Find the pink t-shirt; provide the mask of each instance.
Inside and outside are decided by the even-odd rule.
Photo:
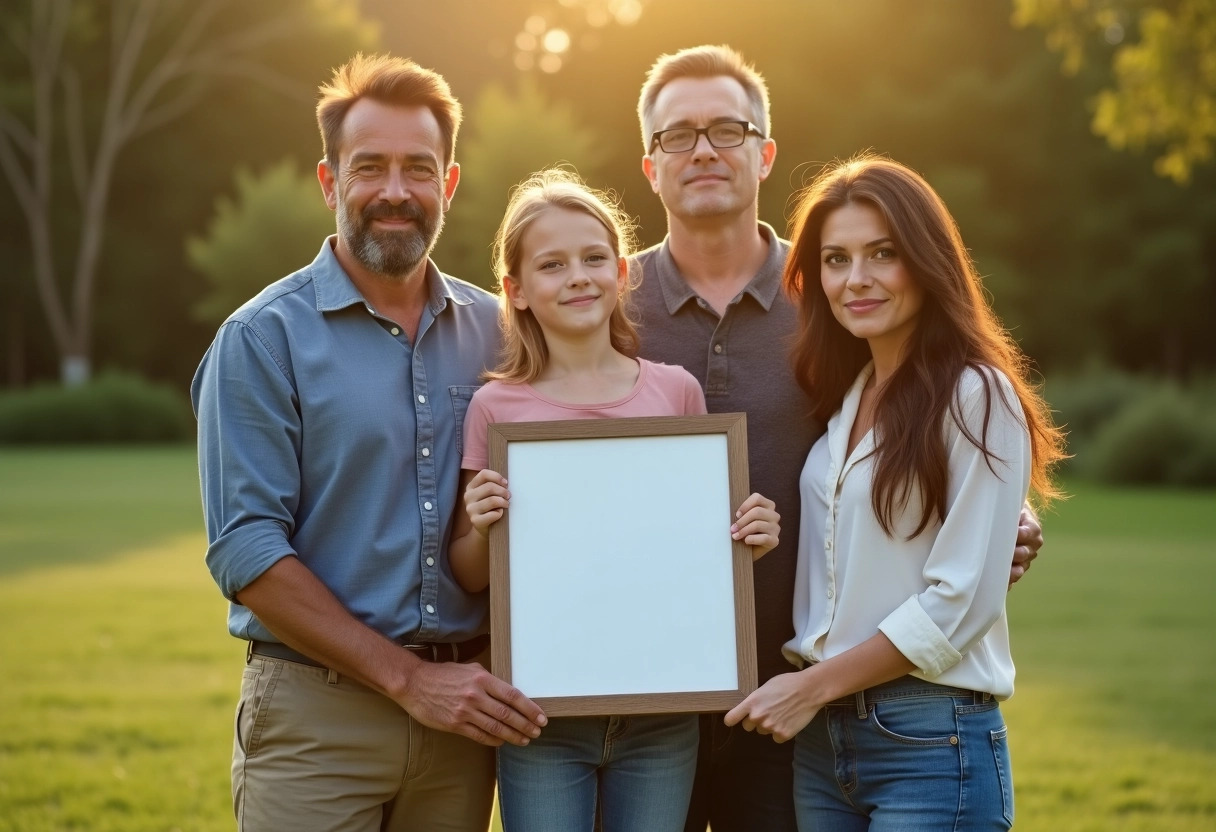
[[[570,404],[547,399],[530,385],[491,381],[479,389],[472,398],[465,417],[462,469],[478,471],[488,466],[488,426],[493,423],[508,423],[528,421],[551,421],[577,419],[696,415],[707,413],[704,396],[698,381],[682,367],[654,363],[639,358],[640,372],[633,389],[624,397],[610,403]]]

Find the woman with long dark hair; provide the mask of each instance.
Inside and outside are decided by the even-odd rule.
[[[1013,804],[1006,731],[998,703],[1012,695],[1014,675],[1004,605],[1017,519],[1029,490],[1042,502],[1057,496],[1049,469],[1062,455],[1062,437],[1029,377],[1027,361],[986,303],[978,275],[946,206],[923,178],[902,164],[864,155],[826,168],[801,195],[793,222],[784,286],[800,306],[801,330],[792,354],[797,376],[829,430],[811,450],[801,476],[802,521],[794,615],[795,637],[785,647],[786,656],[803,670],[773,678],[727,715],[727,721],[785,740],[795,737],[795,801],[802,830],[989,830],[1012,826]]]

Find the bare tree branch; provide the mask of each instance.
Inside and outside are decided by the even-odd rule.
[[[24,123],[11,114],[8,110],[0,105],[0,134],[8,134],[19,149],[23,151],[27,156],[32,156],[34,149],[34,137]]]
[[[82,103],[79,78],[73,67],[65,65],[60,72],[64,89],[65,134],[71,175],[78,200],[82,205],[85,201],[89,175],[85,144],[86,136],[83,122]]]
[[[160,128],[189,111],[198,101],[209,85],[203,80],[195,77],[185,89],[178,92],[170,99],[157,107],[145,113],[141,120],[124,135],[127,140],[132,140]]]
[[[32,224],[36,207],[36,197],[34,192],[33,185],[22,166],[10,142],[8,133],[0,130],[0,166],[9,182],[28,221]]]

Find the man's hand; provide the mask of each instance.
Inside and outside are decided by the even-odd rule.
[[[1041,525],[1029,506],[1025,505],[1019,518],[1019,524],[1009,582],[1010,587],[1024,576],[1030,567],[1032,562],[1037,556],[1044,542]]]
[[[521,746],[538,736],[547,719],[541,709],[517,689],[498,679],[476,663],[429,663],[419,660],[410,673],[407,687],[399,703],[411,716],[429,727],[462,735],[487,746],[499,746],[506,742]]]

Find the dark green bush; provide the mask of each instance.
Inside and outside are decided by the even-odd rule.
[[[194,420],[184,395],[166,386],[153,384],[136,376],[111,372],[100,375],[89,383],[71,388],[55,385],[40,385],[27,389],[0,393],[0,443],[106,443],[183,441],[194,436]]]
[[[1216,486],[1216,409],[1201,397],[1162,382],[1156,390],[1138,401],[1127,404],[1097,429],[1079,466],[1081,472],[1102,481],[1123,484],[1162,484],[1192,486]]]
[[[1079,373],[1053,376],[1046,381],[1044,393],[1054,413],[1055,422],[1063,427],[1068,436],[1069,452],[1074,455],[1074,465],[1083,467],[1079,462],[1088,456],[1090,446],[1101,428],[1130,404],[1144,399],[1160,387],[1163,383],[1104,368],[1097,368]]]

